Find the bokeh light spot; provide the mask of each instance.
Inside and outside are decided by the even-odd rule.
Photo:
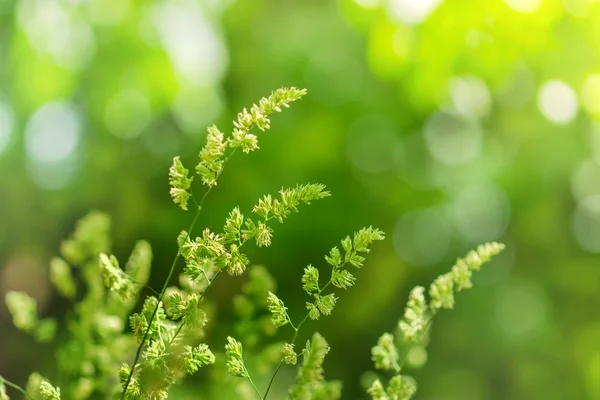
[[[463,115],[471,117],[484,117],[489,113],[491,106],[491,98],[490,93],[485,83],[480,79],[473,76],[467,76],[463,77],[455,77],[450,80],[449,85],[449,90],[455,109]]]
[[[12,138],[14,127],[14,114],[9,104],[0,97],[0,156],[6,152],[8,148]]]
[[[522,108],[534,100],[536,89],[535,76],[530,66],[522,61],[517,61],[512,72],[495,91],[494,98],[500,107],[508,109],[517,109]]]
[[[97,24],[102,25],[114,25],[122,22],[129,12],[131,7],[130,0],[97,0],[88,2],[88,12],[92,21]]]
[[[406,364],[413,368],[419,368],[423,367],[426,363],[428,358],[428,353],[424,346],[420,345],[413,345],[409,351],[406,357]]]
[[[75,150],[79,141],[79,137],[81,128],[78,115],[71,105],[63,102],[52,102],[44,105],[37,109],[26,124],[25,131],[25,144],[28,157],[33,161],[37,163],[52,164],[60,163],[70,156]]]
[[[438,111],[429,118],[426,124],[424,133],[428,150],[435,159],[444,164],[452,165],[463,164],[476,158],[481,152],[483,137],[480,126],[474,121],[468,120],[463,117],[446,112]]]
[[[549,120],[557,124],[565,124],[571,121],[576,115],[578,108],[578,101],[575,93],[571,87],[565,82],[557,80],[552,80],[543,84],[540,89],[538,95],[538,106],[543,115]]]
[[[345,103],[354,99],[363,91],[363,83],[362,68],[355,58],[348,54],[343,50],[339,51],[335,49],[327,49],[327,51],[316,51],[307,66],[305,76],[307,87],[314,88],[311,93],[316,100],[328,105],[336,105]]]
[[[413,29],[412,27],[403,26],[399,26],[394,33],[392,39],[392,46],[394,53],[400,57],[405,58],[409,57],[415,41]]]
[[[208,88],[189,86],[182,87],[175,97],[172,105],[172,109],[176,120],[180,128],[186,132],[197,132],[205,128],[218,117],[222,110],[222,100],[216,88],[209,87]]]
[[[441,260],[446,254],[449,248],[451,237],[451,232],[446,209],[439,207],[411,211],[401,216],[396,224],[393,237],[395,249],[400,257],[404,260],[415,266],[429,266]]]
[[[533,338],[541,331],[548,318],[548,312],[549,304],[546,294],[540,286],[534,284],[524,283],[513,283],[504,287],[497,297],[495,315],[496,321],[505,337],[510,340],[520,340]]]
[[[526,14],[530,14],[536,12],[541,6],[544,0],[504,0],[506,4],[514,10],[518,12]]]
[[[225,70],[227,62],[227,53],[223,42],[211,22],[204,14],[200,6],[192,2],[180,1],[175,0],[156,7],[155,12],[155,19],[160,37],[175,69],[181,78],[193,84],[199,85],[213,82],[220,79]]]
[[[597,163],[600,164],[600,122],[592,121],[589,131],[589,141],[592,152],[592,156]]]
[[[30,174],[39,186],[48,189],[56,189],[64,186],[73,175],[77,148],[80,141],[82,127],[80,117],[77,111],[70,103],[62,102],[52,102],[39,107],[29,119],[25,128],[25,147]]]
[[[571,183],[572,194],[576,200],[582,200],[590,196],[596,195],[600,195],[600,166],[595,160],[591,159],[592,160],[587,160],[581,163],[572,176]]]
[[[510,213],[510,206],[508,198],[504,191],[499,187],[491,185],[475,186],[464,189],[460,192],[453,205],[453,215],[456,228],[462,237],[469,242],[476,243],[495,240],[501,237],[508,226]]]
[[[587,16],[589,4],[596,0],[562,0],[563,6],[568,12],[574,16],[579,17],[583,17]]]
[[[19,2],[18,11],[19,24],[23,28],[32,47],[39,52],[50,54],[56,64],[71,70],[79,70],[87,66],[92,59],[95,52],[96,44],[93,32],[89,24],[78,18],[66,8],[63,2],[55,1],[34,0]]]
[[[391,0],[388,4],[388,13],[391,18],[399,22],[414,24],[420,23],[426,20],[435,10],[441,4],[442,0]]]
[[[422,190],[426,190],[431,189],[434,185],[433,166],[436,164],[432,162],[422,134],[419,132],[415,132],[408,135],[403,136],[401,140],[397,143],[395,151],[395,169],[399,178],[408,183],[413,187]]]
[[[582,105],[591,113],[595,115],[600,116],[600,74],[590,74],[584,81],[581,90]]]
[[[578,245],[583,249],[591,253],[600,253],[600,195],[594,195],[581,200],[578,204],[572,216],[572,229],[574,237]]]
[[[375,8],[382,6],[384,4],[384,0],[354,0],[355,3],[364,8],[372,9]]]
[[[123,90],[112,97],[107,104],[105,115],[105,122],[108,129],[116,136],[123,139],[132,139],[140,134],[150,121],[151,113],[149,105],[145,96],[137,91],[131,90]]]
[[[350,160],[355,166],[364,171],[374,173],[386,171],[392,167],[394,163],[395,148],[397,140],[396,137],[396,128],[392,121],[376,116],[370,116],[361,119],[353,124],[350,129],[347,140],[347,153]]]

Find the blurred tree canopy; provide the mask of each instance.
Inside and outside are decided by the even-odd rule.
[[[0,295],[12,288],[32,293],[46,314],[59,316],[66,305],[53,294],[48,283],[48,262],[77,219],[93,208],[112,215],[115,253],[124,256],[136,239],[147,239],[156,251],[151,287],[160,286],[175,251],[175,237],[189,218],[170,202],[166,172],[174,155],[194,161],[212,122],[227,130],[236,112],[279,86],[307,87],[309,95],[290,111],[274,118],[272,131],[261,138],[261,152],[233,159],[207,204],[204,226],[218,226],[235,204],[250,207],[259,196],[297,183],[323,182],[334,195],[283,227],[271,250],[251,250],[252,262],[267,265],[281,289],[296,293],[296,309],[303,305],[298,283],[303,266],[317,262],[342,236],[370,223],[387,232],[388,239],[376,251],[330,319],[315,326],[333,347],[326,364],[328,377],[345,381],[345,399],[360,398],[360,375],[370,368],[370,349],[380,333],[395,327],[410,287],[430,281],[468,249],[487,240],[505,241],[508,249],[475,280],[475,290],[460,295],[455,312],[441,315],[432,332],[427,368],[413,372],[420,384],[418,399],[600,399],[600,257],[600,3],[596,0],[168,0],[0,0]],[[52,353],[15,331],[5,308],[0,307],[0,374],[19,382],[40,365],[52,365]],[[226,314],[242,279],[218,283],[212,296]]]

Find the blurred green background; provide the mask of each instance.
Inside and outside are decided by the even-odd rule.
[[[307,263],[323,266],[323,255],[345,235],[370,223],[387,232],[387,241],[376,245],[354,288],[343,294],[332,316],[306,326],[323,334],[333,347],[326,361],[326,378],[345,381],[344,399],[363,398],[359,382],[362,372],[371,368],[370,349],[382,332],[392,330],[402,313],[409,289],[447,271],[456,258],[483,241],[497,240],[507,244],[507,250],[475,278],[475,289],[459,294],[456,310],[441,314],[434,323],[426,368],[410,372],[418,379],[420,400],[533,399],[600,399],[600,2],[593,0],[163,0],[0,0],[0,295],[14,288],[35,295],[44,315],[60,315],[68,305],[54,294],[48,282],[48,262],[77,219],[93,208],[108,212],[113,218],[114,250],[123,259],[137,238],[148,239],[156,252],[151,287],[160,288],[176,250],[175,236],[192,218],[171,203],[166,175],[173,155],[192,166],[205,137],[206,126],[215,122],[227,133],[236,112],[281,86],[307,87],[309,95],[288,111],[273,118],[271,131],[259,136],[261,151],[234,157],[207,202],[202,225],[218,228],[235,204],[248,211],[260,195],[305,182],[325,182],[334,197],[311,205],[276,229],[273,248],[248,250],[251,261],[266,265],[279,282],[279,292],[291,310],[302,311],[301,273]],[[33,369],[52,368],[52,352],[15,329],[3,304],[0,308],[0,374],[21,384]],[[223,278],[211,294],[224,313],[231,309],[230,299],[244,279]],[[295,374],[291,367],[280,376],[283,385]]]

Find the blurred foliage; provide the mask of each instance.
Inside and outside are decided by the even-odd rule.
[[[66,304],[49,289],[49,261],[77,219],[92,209],[101,209],[113,217],[113,252],[123,260],[137,239],[149,240],[156,252],[149,286],[160,287],[176,249],[175,236],[187,223],[187,216],[171,204],[166,175],[173,156],[181,153],[183,161],[195,160],[209,124],[227,125],[236,111],[280,86],[308,87],[309,93],[299,106],[274,118],[273,130],[261,140],[261,152],[233,160],[207,202],[203,225],[218,227],[233,205],[250,205],[259,195],[304,182],[324,182],[334,195],[283,227],[271,250],[250,250],[250,260],[266,265],[278,282],[279,290],[299,299],[290,309],[302,309],[297,279],[305,265],[318,262],[339,237],[370,223],[387,232],[388,239],[359,273],[357,286],[317,328],[333,347],[326,362],[327,379],[343,380],[345,399],[359,398],[361,373],[370,368],[370,346],[399,319],[409,288],[431,280],[477,243],[494,239],[507,243],[507,250],[475,280],[475,288],[461,298],[454,313],[440,316],[430,339],[428,368],[411,372],[421,384],[417,399],[599,399],[600,322],[600,196],[600,2],[589,0],[252,0],[154,0],[0,0],[0,294],[17,289],[34,295],[42,315],[61,318]],[[21,384],[32,369],[52,370],[53,353],[13,329],[6,309],[0,307],[0,374]],[[229,278],[216,284],[212,297],[225,324],[244,279]],[[284,369],[278,394],[293,377],[293,369]],[[174,398],[195,398],[184,387]],[[213,334],[224,344],[226,326]]]

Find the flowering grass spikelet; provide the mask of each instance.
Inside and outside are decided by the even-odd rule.
[[[224,139],[224,134],[219,131],[217,127],[213,125],[207,129],[207,140],[205,146],[200,150],[199,157],[200,160],[196,167],[196,173],[201,176],[201,178],[204,184],[210,187],[216,185],[218,176],[220,175],[224,165],[223,157],[228,144]]]
[[[396,375],[391,378],[387,389],[387,393],[390,399],[405,400],[410,400],[417,391],[416,383],[411,377],[402,375]]]
[[[138,399],[141,395],[141,388],[139,383],[136,378],[132,378],[126,391],[125,396],[129,399]],[[125,385],[131,372],[129,365],[124,363],[120,367],[118,371],[118,375],[121,388],[124,388]]]
[[[425,288],[421,286],[414,287],[410,293],[403,317],[398,324],[398,331],[402,335],[403,343],[408,345],[407,354],[402,364],[398,364],[398,352],[392,335],[387,333],[381,336],[377,344],[372,350],[372,357],[376,368],[387,370],[391,369],[399,373],[411,352],[417,346],[424,350],[424,337],[432,319],[439,309],[452,309],[455,301],[453,293],[472,287],[471,276],[473,271],[479,270],[482,264],[488,261],[504,249],[504,245],[493,242],[481,245],[474,251],[469,252],[464,259],[458,259],[451,271],[436,278],[429,288],[430,302],[428,306],[425,296]],[[367,391],[373,400],[410,400],[416,391],[416,382],[410,377],[399,374],[390,379],[387,390],[380,380],[376,380]],[[346,242],[342,244],[345,250],[349,251],[350,243]]]
[[[431,298],[430,306],[433,312],[434,312],[442,308],[451,309],[454,307],[454,285],[453,276],[451,273],[447,273],[436,278],[430,287],[429,293]]]
[[[330,251],[329,255],[325,256],[326,262],[330,265],[335,268],[339,267],[341,265],[342,261],[341,253],[337,247],[333,247]]]
[[[302,277],[303,289],[306,293],[310,295],[314,292],[320,291],[319,284],[319,272],[316,268],[311,265],[309,265],[304,269],[304,273]]]
[[[235,276],[243,274],[245,272],[246,268],[250,261],[247,256],[239,251],[239,246],[235,244],[231,244],[229,251],[229,258],[227,262],[227,271],[231,276]]]
[[[299,99],[306,94],[306,89],[298,89],[294,87],[288,88],[281,88],[272,92],[270,96],[261,98],[258,104],[252,105],[248,111],[245,107],[237,116],[237,119],[233,122],[234,128],[229,146],[233,148],[241,147],[245,153],[258,149],[258,141],[256,135],[250,133],[251,129],[255,126],[264,131],[270,128],[270,122],[268,115],[274,112],[278,112],[282,111],[282,107],[289,107],[289,103]]]
[[[243,358],[243,351],[241,343],[234,338],[230,336],[226,338],[228,342],[225,347],[226,352],[227,368],[228,372],[233,376],[243,378],[248,378],[248,373],[244,365]]]
[[[285,364],[291,365],[295,365],[297,362],[297,355],[294,349],[294,344],[289,343],[285,343],[283,346],[283,360]]]
[[[479,270],[482,264],[486,263],[494,256],[500,253],[505,248],[504,244],[495,242],[491,242],[480,245],[477,249],[470,252],[466,255],[465,261],[469,266],[469,268],[473,271]]]
[[[49,383],[45,380],[42,380],[41,384],[40,385],[40,393],[42,400],[60,400],[61,398],[60,393],[60,389],[59,388],[55,388]]]
[[[337,298],[333,293],[325,296],[317,296],[315,303],[321,314],[326,315],[330,315],[332,312],[337,300]]]
[[[187,204],[191,194],[189,191],[193,178],[188,176],[189,172],[188,169],[184,168],[179,156],[173,157],[173,162],[169,170],[169,176],[170,194],[175,204],[179,205],[182,210],[187,210]]]
[[[13,324],[19,329],[25,332],[31,332],[35,328],[38,319],[37,314],[37,304],[35,300],[25,292],[9,291],[5,297],[5,301],[8,308],[13,317]]]
[[[383,232],[377,229],[373,229],[372,227],[363,228],[354,234],[353,243],[353,247],[355,251],[360,252],[370,252],[369,246],[371,245],[373,241],[379,241],[384,239],[384,235]]]
[[[411,290],[407,304],[404,312],[404,316],[399,323],[399,328],[403,335],[405,341],[414,343],[420,341],[424,333],[427,319],[427,306],[424,293],[426,288],[418,286]]]
[[[54,257],[50,262],[50,277],[51,281],[59,293],[63,296],[70,299],[74,298],[76,291],[76,284],[71,269],[70,265],[65,262],[61,257]]]
[[[103,253],[101,253],[99,257],[99,262],[102,272],[105,286],[110,290],[116,293],[124,300],[128,300],[135,296],[136,292],[135,284],[124,271],[120,269],[117,259],[113,255],[109,256]]]
[[[287,308],[284,304],[282,300],[277,297],[273,292],[269,291],[268,293],[267,302],[268,308],[271,313],[272,317],[272,321],[275,327],[282,327],[290,322],[287,313]]]
[[[3,381],[3,379],[0,379],[0,400],[11,400],[6,392],[6,387]]]
[[[273,204],[271,195],[266,195],[264,196],[258,200],[258,204],[253,208],[252,212],[257,214],[262,217],[262,218],[267,219],[273,207]]]
[[[230,213],[225,223],[224,230],[224,239],[225,243],[236,243],[241,241],[241,229],[243,225],[244,221],[244,217],[241,213],[238,207],[235,207]]]
[[[323,386],[325,382],[323,374],[323,364],[325,357],[330,350],[328,343],[319,333],[315,332],[311,340],[307,341],[306,346],[302,351],[303,359],[302,365],[299,367],[296,382],[290,389],[287,396],[292,400],[311,399],[318,392],[323,390]]]
[[[331,196],[325,185],[317,183],[298,184],[261,197],[245,216],[236,205],[221,226],[199,228],[204,201],[217,184],[229,157],[239,149],[246,154],[259,148],[258,132],[270,129],[270,114],[281,111],[307,91],[292,87],[279,89],[237,114],[231,133],[224,134],[215,125],[208,127],[205,145],[200,150],[195,171],[205,187],[203,197],[195,197],[192,189],[193,177],[177,155],[169,169],[169,193],[176,205],[187,211],[190,198],[197,207],[189,227],[177,236],[177,253],[161,289],[146,297],[139,312],[133,313],[141,291],[149,279],[153,250],[145,240],[137,242],[124,268],[120,267],[110,248],[110,219],[103,213],[93,212],[79,221],[74,232],[61,246],[61,256],[50,261],[50,279],[61,295],[76,302],[73,313],[68,314],[64,343],[58,343],[56,354],[57,377],[67,376],[56,388],[36,373],[31,375],[26,391],[36,400],[59,400],[61,392],[73,400],[120,396],[122,400],[165,400],[171,389],[185,377],[218,361],[206,342],[209,319],[223,308],[204,297],[219,274],[241,275],[249,269],[249,279],[242,284],[242,293],[233,299],[234,313],[239,320],[234,329],[239,340],[228,335],[223,365],[232,376],[244,378],[220,393],[223,373],[208,374],[216,384],[195,395],[230,397],[235,391],[244,397],[266,400],[277,373],[284,365],[297,365],[296,381],[288,392],[288,400],[335,400],[341,398],[341,383],[325,381],[323,365],[330,346],[320,334],[314,333],[300,354],[295,351],[301,328],[322,315],[330,315],[336,306],[338,289],[347,290],[357,283],[350,266],[361,268],[373,242],[385,239],[383,232],[369,225],[346,237],[325,256],[327,270],[320,270],[311,264],[305,267],[301,279],[302,288],[309,297],[303,319],[293,323],[283,300],[276,295],[277,283],[265,267],[251,266],[244,247],[254,242],[257,247],[270,247],[273,241],[275,219],[281,224],[302,205]],[[505,247],[501,244],[488,242],[456,262],[451,271],[437,278],[427,290],[420,285],[412,290],[397,331],[383,334],[370,352],[376,368],[390,373],[391,379],[376,379],[367,391],[374,400],[409,400],[417,390],[414,379],[399,374],[407,361],[413,367],[411,360],[412,349],[425,349],[431,320],[440,309],[454,307],[454,293],[472,287],[471,275]],[[6,301],[16,325],[41,342],[54,337],[57,323],[54,319],[39,319],[35,300],[24,292],[7,292]],[[250,371],[262,374],[274,371],[264,395],[259,392],[244,361],[243,349],[252,362]],[[263,339],[277,334],[277,329],[289,324],[293,335],[290,340],[265,345]],[[7,400],[5,384],[18,388],[0,376],[0,400]],[[409,348],[406,353],[399,351],[395,342]],[[114,387],[114,372],[118,371],[118,386]],[[178,284],[172,286],[179,273]]]
[[[371,396],[372,400],[390,400],[389,396],[387,394],[383,385],[379,379],[376,379],[367,390],[367,393]]]
[[[332,272],[331,282],[335,287],[343,289],[347,289],[355,284],[356,279],[349,271],[345,270],[334,269]]]
[[[31,334],[39,342],[47,342],[53,338],[56,332],[57,326],[56,320],[49,318],[39,319],[38,317],[36,300],[24,292],[10,291],[5,295],[5,300],[7,307],[13,318],[13,322],[16,327],[24,332]]]
[[[398,372],[400,368],[398,364],[399,358],[398,352],[394,343],[394,336],[388,333],[384,333],[379,339],[377,345],[371,349],[372,359],[376,368],[382,370],[393,370]]]
[[[314,303],[307,302],[306,305],[307,310],[308,308],[308,315],[311,320],[315,320],[319,319],[320,315],[319,309],[317,307]]]
[[[202,231],[202,236],[196,238],[196,249],[195,247],[196,255],[200,258],[215,258],[220,256],[225,253],[226,249],[223,243],[223,238],[219,235],[211,231],[207,228]]]
[[[184,369],[188,374],[192,374],[196,372],[199,368],[215,363],[215,357],[206,344],[201,344],[195,347],[189,346],[189,345],[184,347],[183,355],[183,365]]]
[[[452,278],[457,292],[462,290],[471,288],[472,284],[471,280],[472,272],[465,261],[461,259],[459,259],[456,264],[452,267],[451,272]]]
[[[355,281],[354,276],[344,268],[347,264],[362,265],[364,258],[357,253],[366,253],[370,251],[368,247],[374,240],[381,240],[385,237],[381,231],[370,227],[361,229],[353,235],[357,243],[356,249],[353,249],[353,241],[349,236],[342,240],[342,246],[346,252],[344,258],[338,249],[334,247],[325,258],[328,264],[332,267],[330,280],[323,286],[319,285],[319,270],[309,264],[305,269],[301,279],[303,290],[315,300],[306,304],[308,312],[297,326],[291,322],[283,304],[278,304],[278,298],[269,292],[269,308],[276,312],[277,317],[272,320],[276,326],[290,323],[295,332],[290,345],[294,344],[301,326],[309,319],[314,320],[318,319],[321,315],[330,315],[338,299],[334,293],[324,293],[329,286],[346,289],[353,285]],[[289,210],[293,210],[302,201],[306,202],[310,199],[320,198],[324,196],[323,185],[305,185],[289,191],[280,191],[282,202],[266,200],[262,202],[261,207],[266,211],[260,211],[263,217],[269,215],[266,209],[276,217],[284,218]],[[337,382],[319,383],[308,386],[298,385],[290,393],[289,399],[338,399],[341,395],[341,387]],[[279,366],[287,362],[284,355],[281,360]],[[272,383],[279,368],[277,368],[270,382]],[[314,338],[318,343],[323,338],[319,336]],[[265,397],[271,386],[269,385]]]
[[[75,230],[70,237],[62,242],[60,247],[60,251],[63,257],[70,263],[75,266],[80,266],[87,258],[96,258],[100,252],[108,252],[110,245],[110,241],[109,232],[111,224],[110,218],[105,213],[98,211],[92,211],[77,221]]]
[[[260,247],[268,247],[271,245],[272,235],[272,230],[269,226],[262,222],[259,222],[256,228],[256,234],[255,236],[257,245]]]

